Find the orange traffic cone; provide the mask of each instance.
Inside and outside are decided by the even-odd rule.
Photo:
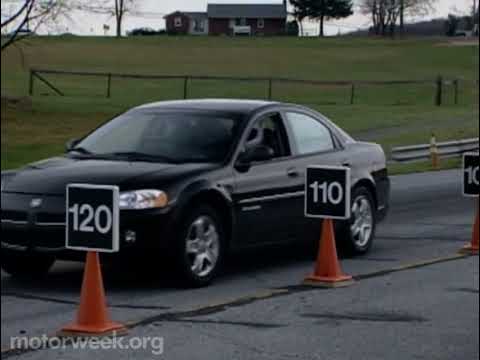
[[[107,336],[116,333],[120,334],[126,332],[126,327],[121,324],[110,321],[107,307],[99,256],[97,252],[89,252],[87,256],[81,294],[81,299],[76,322],[63,328],[58,336]]]
[[[312,286],[332,288],[341,287],[352,285],[354,281],[352,277],[344,274],[341,269],[338,258],[335,239],[333,221],[330,219],[325,219],[322,229],[322,235],[319,252],[314,274],[305,279],[304,284]]]
[[[466,246],[460,251],[462,254],[475,255],[479,255],[479,208],[477,203],[477,213],[473,231],[472,243]]]

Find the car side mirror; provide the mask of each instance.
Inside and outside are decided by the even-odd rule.
[[[249,164],[255,162],[259,162],[271,160],[275,154],[273,149],[267,146],[263,145],[256,145],[247,150],[240,156],[239,161],[242,164]]]
[[[77,146],[80,141],[79,139],[72,139],[68,141],[65,146],[66,151],[70,151],[71,150],[75,147]]]

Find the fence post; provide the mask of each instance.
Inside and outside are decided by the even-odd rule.
[[[273,81],[270,77],[269,82],[268,99],[271,100],[272,100],[273,96]]]
[[[189,77],[187,76],[185,76],[184,81],[184,98],[185,100],[188,99],[188,87]]]
[[[355,101],[355,92],[356,88],[355,87],[355,83],[352,83],[351,88],[351,92],[350,105],[354,105]]]
[[[29,95],[32,96],[33,96],[34,92],[34,80],[35,72],[32,68],[30,71],[29,86]]]
[[[459,81],[460,80],[456,79],[454,81],[454,93],[455,91],[454,98],[454,104],[457,105],[459,104]]]
[[[110,73],[108,74],[107,75],[107,98],[111,98],[111,88],[112,74]]]
[[[435,104],[438,106],[442,106],[443,100],[443,85],[444,83],[443,78],[442,76],[438,76],[437,81],[436,91],[436,95]]]

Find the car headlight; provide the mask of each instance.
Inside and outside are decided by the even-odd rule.
[[[167,207],[169,202],[167,194],[165,192],[158,190],[140,190],[136,191],[126,192],[120,194],[120,201],[119,205],[121,210],[139,210],[159,208],[163,208]]]

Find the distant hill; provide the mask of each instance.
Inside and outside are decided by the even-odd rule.
[[[410,24],[406,24],[405,29],[405,34],[412,36],[444,36],[446,32],[446,23],[447,19],[443,18],[439,18],[428,21],[423,21],[415,23]],[[357,31],[348,34],[348,36],[368,36],[370,33],[369,28],[364,30]]]

